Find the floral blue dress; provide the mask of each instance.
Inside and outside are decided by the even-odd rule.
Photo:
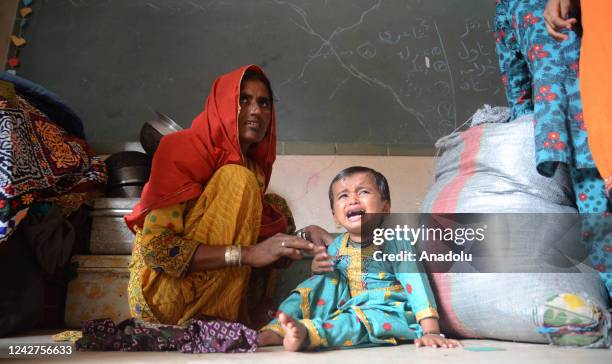
[[[584,124],[579,87],[579,63],[581,39],[581,30],[579,25],[570,30],[562,30],[570,38],[558,42],[547,33],[543,13],[546,4],[546,0],[497,0],[495,26],[496,48],[512,119],[533,112],[535,120],[535,149],[537,171],[544,176],[552,176],[561,163],[568,166],[573,182],[578,210],[583,216],[583,242],[591,251],[590,258],[592,264],[599,272],[612,298],[612,218],[603,180],[596,169],[587,141],[587,131]]]

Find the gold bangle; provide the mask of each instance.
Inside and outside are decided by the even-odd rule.
[[[242,266],[242,249],[241,245],[237,245],[237,266],[240,267]]]
[[[242,260],[241,247],[240,245],[234,245],[226,247],[226,248],[224,256],[225,260],[225,264],[229,266],[239,266],[239,268],[242,264]]]
[[[231,246],[227,246],[225,250],[224,257],[226,267],[227,266],[231,265],[231,252],[232,248]]]

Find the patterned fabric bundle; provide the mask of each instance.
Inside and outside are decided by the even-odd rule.
[[[235,353],[254,352],[257,348],[255,331],[241,324],[215,320],[211,321],[193,320],[186,326],[164,325],[147,323],[134,319],[125,320],[117,325],[110,319],[101,319],[83,322],[83,337],[76,342],[76,347],[80,350],[105,351],[179,351],[185,353]]]
[[[571,293],[566,293],[550,297],[542,308],[541,325],[538,329],[539,332],[546,335],[551,343],[558,345],[583,346],[590,347],[609,347],[610,343],[610,338],[608,334],[611,325],[610,320],[610,314],[606,311],[601,309],[595,304],[589,300],[585,300],[579,295]],[[536,315],[536,319],[540,319],[540,315]]]
[[[597,310],[605,313],[609,308],[606,292],[597,274],[577,273],[433,273],[430,280],[435,294],[441,319],[440,323],[442,331],[457,337],[470,338],[485,338],[512,341],[539,343],[550,343],[562,345],[581,345],[575,342],[552,340],[550,335],[541,331],[544,322],[549,322],[545,307],[552,296],[562,295],[567,292],[580,292],[574,295],[577,299],[590,302]],[[584,335],[594,335],[607,345],[605,333],[601,328],[608,327],[604,315],[593,316],[593,326],[584,328]]]
[[[94,157],[90,146],[82,139],[70,134],[53,122],[43,113],[17,94],[12,84],[1,81],[0,92],[0,243],[6,240],[25,216],[33,201],[45,198],[54,198],[71,194],[81,194],[88,192],[102,191],[106,183],[106,168],[103,161]]]

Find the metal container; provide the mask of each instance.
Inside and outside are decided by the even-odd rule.
[[[103,318],[110,318],[115,322],[119,322],[130,317],[128,298],[128,287],[129,275],[128,266],[132,256],[77,255],[72,257],[72,262],[77,264],[77,278],[69,282],[67,291],[65,311],[65,325],[69,328],[81,328],[81,321]]]
[[[124,221],[123,216],[130,213],[139,200],[138,198],[100,198],[95,200],[94,205],[94,210],[90,212],[92,219],[92,226],[90,238],[90,252],[93,254],[122,254],[131,255],[134,235]]]
[[[152,120],[145,123],[143,125],[140,132],[140,141],[143,148],[147,153],[148,155],[153,156],[163,136],[182,130],[183,128],[166,115],[156,111],[157,119]]]
[[[105,162],[108,168],[108,187],[111,188],[126,185],[144,185],[148,180],[151,168],[151,159],[147,154],[136,151],[122,151],[113,154],[106,159]]]

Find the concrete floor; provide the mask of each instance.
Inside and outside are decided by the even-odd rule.
[[[417,363],[468,363],[472,364],[483,363],[493,363],[497,364],[510,363],[587,363],[592,364],[601,363],[612,364],[612,349],[583,349],[534,344],[518,343],[487,340],[464,340],[464,348],[448,349],[415,348],[412,344],[392,347],[380,347],[311,353],[292,353],[284,352],[281,347],[262,348],[257,353],[243,354],[184,354],[173,352],[158,353],[154,352],[137,353],[117,352],[77,352],[71,356],[63,358],[53,358],[53,363],[73,362],[94,363],[193,363],[197,362],[216,363],[274,363],[293,364],[340,363],[383,363],[387,364],[402,363],[410,364]],[[9,344],[38,343],[51,343],[50,333],[43,332],[0,339],[0,348],[5,348]],[[506,349],[498,351],[469,351],[469,348],[489,348]],[[22,359],[18,363],[40,363],[42,359]],[[9,362],[5,357],[0,357],[0,361]]]

